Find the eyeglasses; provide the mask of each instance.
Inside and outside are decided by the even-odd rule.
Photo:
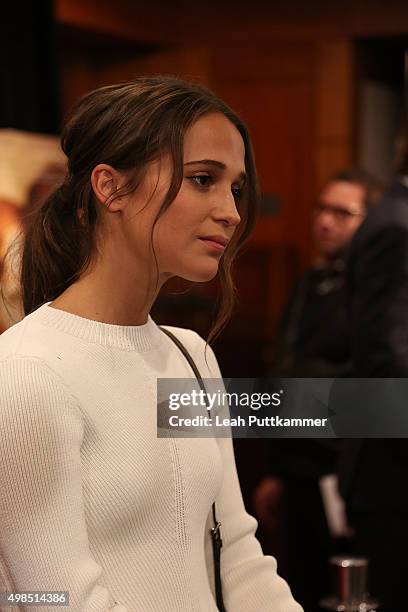
[[[344,222],[352,217],[361,216],[359,217],[363,217],[366,215],[363,213],[357,212],[357,210],[350,209],[339,206],[328,206],[317,201],[314,208],[314,215],[319,216],[325,213],[331,214],[336,221]]]

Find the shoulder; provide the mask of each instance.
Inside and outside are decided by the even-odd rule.
[[[357,232],[350,245],[350,256],[360,254],[362,250],[366,250],[380,253],[386,250],[400,252],[401,248],[405,251],[408,246],[408,199],[395,198],[386,195],[380,203],[374,208],[369,213]]]
[[[63,425],[73,427],[82,435],[83,419],[78,401],[74,398],[62,379],[44,362],[40,359],[31,357],[12,355],[6,358],[0,359],[0,420],[2,429],[12,422],[17,429],[21,426],[25,429],[36,430],[55,426],[57,430]]]
[[[408,231],[408,198],[396,197],[398,196],[385,195],[383,199],[378,206],[373,209],[370,212],[367,218],[374,226],[387,227],[401,227]]]
[[[169,332],[173,335],[180,341],[181,341],[188,350],[195,350],[196,346],[205,343],[204,339],[198,334],[194,331],[190,329],[165,325],[160,325],[160,328],[165,330]]]
[[[79,402],[62,376],[53,366],[51,355],[58,349],[58,339],[47,326],[41,325],[35,310],[0,335],[0,412],[12,414],[30,414],[34,419],[42,415],[48,421],[63,413],[74,417],[76,423],[82,422],[82,414]]]
[[[216,356],[211,346],[197,333],[190,329],[163,325],[161,327],[167,330],[175,336],[184,346],[188,351],[196,363],[199,370],[203,377],[212,378],[220,378],[221,376]],[[168,342],[172,342],[170,338]]]
[[[22,399],[25,394],[27,401],[35,401],[43,399],[47,397],[55,397],[55,403],[58,404],[58,398],[65,396],[74,404],[77,403],[71,395],[70,391],[61,376],[56,372],[41,358],[23,355],[17,355],[11,354],[6,357],[0,356],[0,379],[1,381],[0,392],[2,399],[7,396],[15,395]]]
[[[6,358],[16,354],[20,345],[21,339],[24,334],[25,329],[26,325],[26,321],[24,318],[23,320],[13,325],[3,332],[0,336],[0,359]]]
[[[58,365],[57,354],[58,356],[63,348],[66,353],[72,353],[75,349],[69,340],[69,336],[59,333],[58,330],[46,325],[43,320],[40,308],[27,315],[21,320],[10,327],[0,335],[0,360],[15,357],[36,359],[45,363],[53,370],[59,370],[54,366]]]
[[[402,191],[398,189],[396,184],[392,184],[386,192],[378,205],[370,210],[358,233],[362,236],[390,229],[397,229],[408,232],[408,190]]]
[[[37,316],[41,309],[37,309],[19,321],[15,323],[0,335],[0,360],[12,356],[40,356],[56,341],[51,331],[41,324],[41,319]]]

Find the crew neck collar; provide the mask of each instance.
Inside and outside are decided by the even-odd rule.
[[[160,345],[163,334],[149,315],[146,323],[141,325],[129,326],[105,323],[85,318],[51,306],[51,301],[45,303],[27,317],[35,318],[48,326],[84,340],[105,346],[115,347],[121,349],[143,352],[156,348]]]

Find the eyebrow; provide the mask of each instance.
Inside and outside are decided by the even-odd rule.
[[[324,206],[327,208],[335,208],[349,211],[349,210],[353,209],[354,210],[360,208],[364,208],[364,203],[362,202],[352,202],[348,203],[334,202],[330,204],[328,204],[318,199],[316,204]]]
[[[184,164],[186,166],[197,164],[204,164],[212,166],[222,170],[226,170],[226,165],[223,163],[219,161],[210,159],[203,159],[201,160],[191,161]],[[245,181],[247,178],[247,174],[243,171],[238,175],[238,179]]]

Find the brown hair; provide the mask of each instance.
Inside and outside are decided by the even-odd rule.
[[[27,228],[23,247],[21,270],[22,301],[25,315],[30,313],[44,303],[55,299],[87,269],[97,246],[97,230],[101,215],[94,199],[90,178],[93,168],[100,163],[106,163],[120,171],[128,171],[131,177],[125,188],[116,193],[115,197],[134,191],[142,178],[147,163],[157,159],[164,153],[170,153],[173,164],[173,174],[168,190],[155,221],[169,207],[179,191],[183,178],[183,150],[184,136],[188,128],[203,115],[214,112],[222,113],[236,126],[244,141],[247,179],[240,204],[241,222],[221,259],[218,272],[221,290],[217,315],[208,337],[208,343],[217,336],[229,320],[234,305],[236,292],[231,273],[234,257],[254,226],[259,199],[259,191],[252,147],[247,129],[241,120],[228,106],[205,87],[168,75],[155,75],[147,77],[139,77],[129,82],[100,88],[85,95],[74,108],[63,129],[61,140],[62,148],[68,159],[68,173],[64,181],[27,220]]]
[[[366,170],[356,167],[351,167],[338,171],[331,175],[326,184],[333,182],[344,182],[358,185],[364,189],[364,198],[363,202],[367,211],[378,203],[384,189],[383,183],[373,175]]]

